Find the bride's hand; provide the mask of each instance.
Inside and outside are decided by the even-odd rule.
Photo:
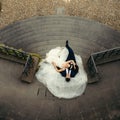
[[[76,69],[76,66],[74,64],[74,69]]]
[[[56,65],[56,63],[52,61],[52,64],[55,65]]]

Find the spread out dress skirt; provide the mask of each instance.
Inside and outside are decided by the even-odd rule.
[[[79,68],[79,70],[75,77],[71,78],[72,79],[68,82],[66,82],[65,77],[62,77],[60,73],[57,72],[52,64],[52,60],[53,61],[57,64],[57,66],[61,67],[62,63],[64,63],[67,57],[68,53],[68,51],[66,47],[57,47],[53,49],[52,49],[47,53],[46,54],[46,58],[41,61],[39,65],[40,67],[36,74],[36,78],[39,79],[37,80],[44,84],[53,95],[60,98],[64,98],[68,99],[73,98],[79,96],[83,94],[85,90],[87,82],[87,75],[84,69],[81,57],[80,56],[75,54],[76,62]]]

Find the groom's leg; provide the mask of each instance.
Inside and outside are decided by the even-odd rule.
[[[74,52],[70,46],[69,45],[67,40],[66,42],[66,47],[68,50],[68,56],[66,60],[66,61],[70,60],[74,60],[75,64],[76,62],[76,61],[75,57]]]

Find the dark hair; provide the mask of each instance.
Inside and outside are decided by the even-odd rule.
[[[66,82],[69,82],[70,80],[70,78],[66,78]]]

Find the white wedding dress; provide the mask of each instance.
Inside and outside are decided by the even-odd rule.
[[[85,71],[84,70],[81,57],[79,55],[75,55],[77,64],[79,67],[79,71],[74,78],[70,78],[72,79],[68,82],[66,82],[65,78],[61,76],[61,74],[56,71],[51,63],[52,61],[56,62],[57,66],[61,67],[61,64],[66,60],[68,53],[68,49],[67,51],[66,47],[57,47],[51,50],[46,54],[46,58],[41,61],[43,62],[40,62],[40,67],[37,73],[36,74],[37,79],[46,86],[53,95],[60,98],[64,98],[68,99],[76,97],[81,95],[85,90],[87,82],[87,75]]]

